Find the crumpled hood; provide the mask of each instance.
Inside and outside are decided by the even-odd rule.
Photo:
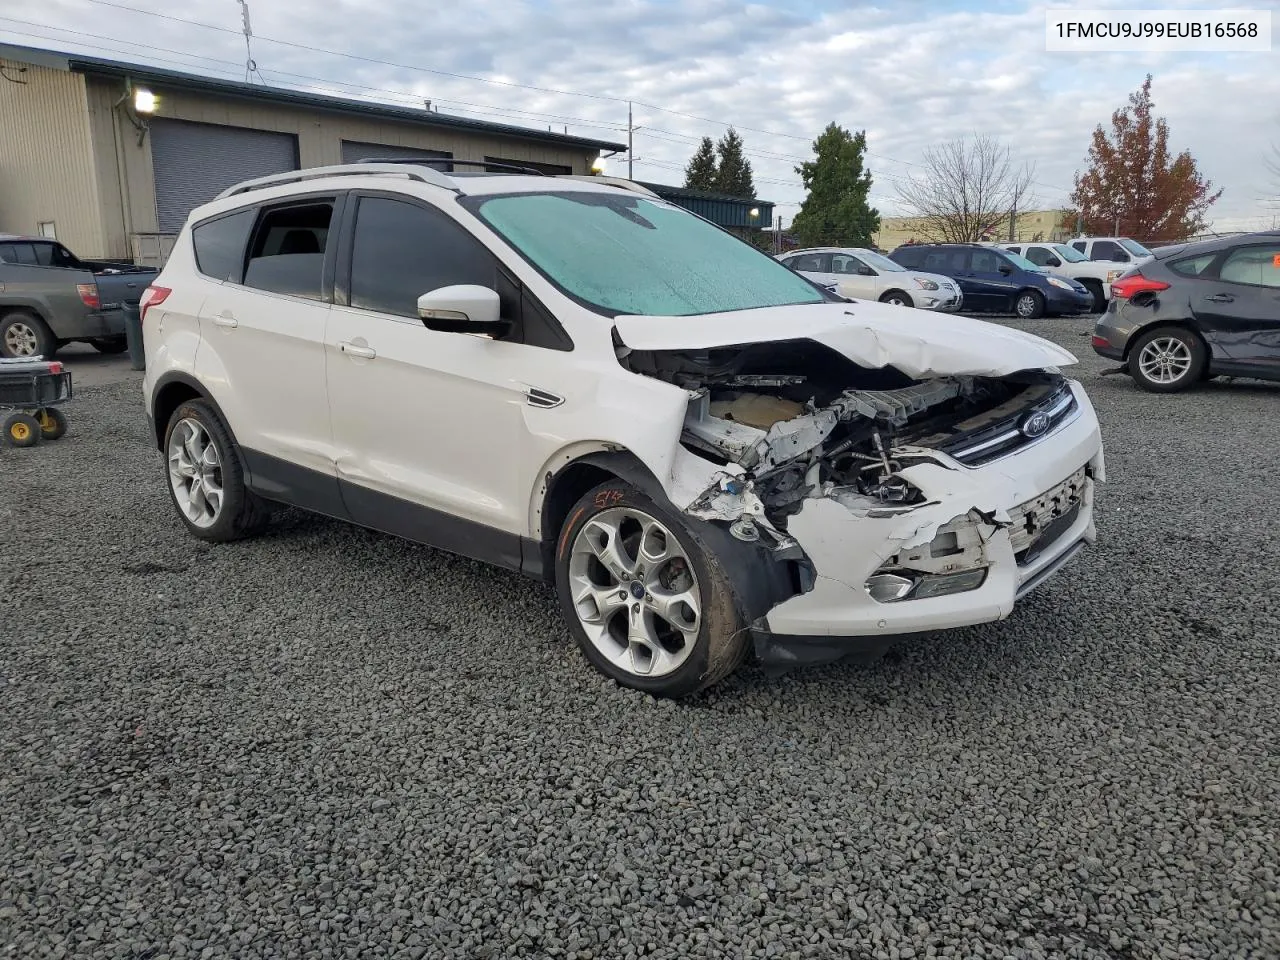
[[[1077,358],[1066,350],[1039,337],[980,320],[870,302],[771,307],[692,317],[616,316],[614,325],[622,343],[635,350],[687,350],[811,338],[866,368],[893,367],[915,380],[946,376],[1006,376],[1020,371],[1076,364]]]

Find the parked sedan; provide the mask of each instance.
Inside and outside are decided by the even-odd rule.
[[[1157,249],[1151,260],[1113,282],[1110,307],[1097,322],[1092,342],[1096,354],[1122,362],[1138,387],[1153,392],[1176,392],[1218,375],[1243,376],[1280,381],[1280,230]]]
[[[872,250],[864,248],[814,248],[792,252],[778,259],[794,270],[844,297],[879,301],[897,305],[953,313],[961,308],[963,298],[958,285],[948,277],[909,269]]]

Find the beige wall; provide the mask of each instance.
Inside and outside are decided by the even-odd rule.
[[[0,232],[38,234],[41,221],[54,221],[58,239],[79,255],[92,258],[108,252],[100,214],[100,185],[96,175],[84,77],[44,66],[0,59],[10,77],[20,77],[24,84],[0,80]],[[24,73],[15,72],[21,66],[27,67]]]
[[[1036,239],[1047,240],[1061,240],[1070,236],[1070,232],[1060,228],[1063,211],[1029,211],[1018,215],[1015,233],[1015,240],[1026,242]],[[880,233],[875,234],[874,241],[879,248],[890,251],[912,239],[922,242],[926,240],[926,232],[920,222],[913,218],[882,218]],[[996,229],[993,239],[1004,241],[1010,236],[1007,216]]]
[[[157,117],[296,134],[302,168],[341,163],[341,141],[348,140],[449,151],[457,159],[482,161],[487,156],[569,165],[575,173],[586,174],[598,151],[419,126],[414,124],[285,105],[255,103],[251,101],[148,86],[158,97]],[[113,255],[129,256],[128,235],[152,233],[157,229],[154,177],[149,136],[140,142],[136,130],[123,112],[111,108],[124,89],[119,80],[91,77],[88,81],[88,99],[96,152],[102,157],[120,156],[120,165],[110,164],[98,172],[105,200],[99,205]]]

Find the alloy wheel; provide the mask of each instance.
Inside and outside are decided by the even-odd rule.
[[[168,457],[170,481],[176,503],[188,520],[197,527],[204,528],[212,526],[219,518],[224,500],[221,456],[216,444],[202,424],[193,418],[184,418],[174,425],[168,444]]]
[[[1137,359],[1141,374],[1153,383],[1172,384],[1184,378],[1191,369],[1193,358],[1190,348],[1179,338],[1168,336],[1153,339],[1143,346]]]
[[[636,676],[650,678],[668,675],[680,668],[694,650],[701,623],[700,591],[693,565],[673,532],[649,514],[635,508],[617,507],[600,512],[585,523],[574,539],[568,570],[569,588],[577,618],[591,643],[616,668]]]
[[[4,332],[4,344],[10,356],[17,357],[28,357],[35,356],[37,352],[39,341],[36,331],[22,321],[12,321]]]
[[[1017,301],[1015,309],[1018,316],[1024,318],[1030,318],[1036,313],[1036,301],[1034,297],[1030,295],[1025,295]]]

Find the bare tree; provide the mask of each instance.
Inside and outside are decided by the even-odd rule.
[[[897,190],[900,200],[919,221],[919,233],[933,242],[975,242],[991,235],[1008,217],[1010,240],[1015,239],[1016,215],[1036,203],[1031,189],[1034,176],[1034,164],[1016,164],[1009,148],[989,137],[975,136],[970,139],[949,142],[926,148],[923,159],[924,174],[900,181]]]

